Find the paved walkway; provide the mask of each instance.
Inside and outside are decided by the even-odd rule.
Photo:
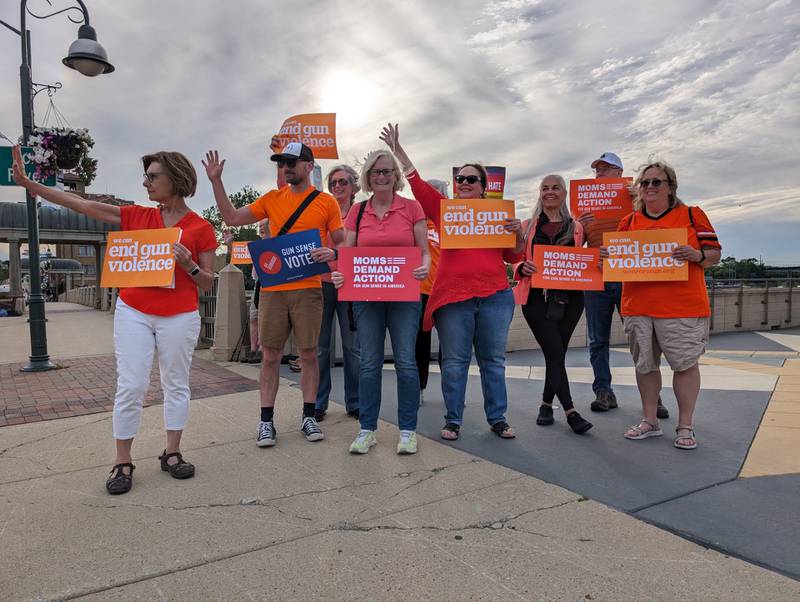
[[[145,407],[141,432],[134,449],[136,469],[134,490],[126,496],[108,497],[103,486],[113,452],[109,412],[0,428],[0,590],[8,600],[47,599],[206,599],[247,600],[266,598],[432,599],[447,596],[471,599],[675,599],[692,595],[708,599],[797,600],[800,596],[800,582],[687,540],[581,494],[505,466],[460,448],[423,438],[417,456],[401,457],[393,453],[398,431],[390,424],[381,422],[378,446],[361,458],[346,453],[357,426],[335,403],[324,425],[326,441],[308,444],[298,431],[301,400],[297,388],[284,379],[275,416],[280,437],[275,449],[258,449],[254,443],[258,399],[256,390],[194,400],[183,451],[199,467],[196,478],[181,483],[160,470],[156,457],[163,449],[161,408]],[[571,456],[579,443],[585,459],[614,447],[616,428],[599,428],[597,437],[578,438],[554,427],[551,439],[540,438],[559,457]],[[458,446],[478,441],[505,456],[528,453],[522,441],[500,442],[476,422]],[[82,331],[96,336],[106,316],[95,312],[74,312]],[[432,384],[422,414],[440,415]],[[229,365],[231,373],[254,377],[256,366]],[[59,319],[54,314],[48,327],[51,339],[60,337]],[[670,449],[665,440],[627,454],[632,459],[650,448]],[[520,415],[513,416],[518,430],[531,434]],[[525,380],[527,395],[542,383]],[[92,348],[88,335],[72,344]],[[714,448],[704,428],[704,448]],[[480,407],[473,402],[468,414],[480,414]],[[637,490],[636,480],[625,486]]]

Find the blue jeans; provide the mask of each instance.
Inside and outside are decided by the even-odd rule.
[[[442,306],[435,313],[435,321],[440,337],[440,351],[442,358],[442,391],[447,412],[445,418],[446,423],[462,424],[467,381],[473,345],[480,372],[486,418],[490,425],[504,421],[508,403],[505,379],[505,352],[508,333],[515,306],[512,291],[507,289],[485,298],[475,298]]]
[[[420,302],[354,302],[353,309],[359,335],[361,357],[358,388],[359,394],[360,423],[362,429],[376,430],[381,402],[385,334],[388,329],[390,335],[397,381],[398,427],[402,430],[416,430],[420,396],[419,381],[415,357],[415,346],[420,316]]]
[[[348,316],[348,302],[337,302],[338,293],[332,283],[322,282],[323,300],[323,313],[317,354],[319,366],[319,385],[315,408],[319,410],[327,410],[331,389],[330,356],[331,352],[334,315],[338,318],[340,330],[343,354],[345,405],[347,413],[359,409],[358,384],[358,378],[360,357],[357,332],[350,330],[350,322]]]
[[[620,312],[622,283],[616,282],[606,282],[604,291],[585,291],[584,300],[589,341],[590,360],[594,374],[593,389],[595,393],[612,391],[611,382],[612,378],[609,363],[609,344],[612,321],[615,307]]]

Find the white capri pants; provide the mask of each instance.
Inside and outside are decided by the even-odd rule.
[[[115,439],[132,439],[138,432],[144,399],[149,387],[154,353],[157,349],[161,383],[164,396],[164,419],[166,430],[180,431],[185,428],[188,417],[190,395],[189,375],[193,354],[200,330],[201,320],[197,311],[183,313],[172,316],[160,316],[143,313],[129,306],[118,297],[114,319],[114,339],[118,378],[113,415],[113,434]]]

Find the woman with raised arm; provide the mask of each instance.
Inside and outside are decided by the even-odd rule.
[[[190,393],[189,372],[200,329],[198,306],[198,288],[209,289],[213,286],[213,259],[217,244],[212,226],[187,206],[185,198],[195,194],[197,177],[191,162],[181,153],[162,151],[141,157],[144,169],[143,183],[150,201],[157,203],[159,207],[146,207],[141,205],[115,206],[85,199],[77,195],[47,187],[26,177],[19,147],[14,147],[13,175],[15,182],[37,196],[97,220],[119,226],[122,231],[178,227],[182,230],[180,242],[173,245],[176,266],[173,288],[141,287],[120,289],[114,316],[114,336],[117,367],[117,385],[112,422],[117,456],[105,486],[110,494],[125,494],[132,488],[132,445],[139,428],[144,398],[149,387],[153,356],[157,349],[164,400],[164,418],[166,430],[166,448],[159,458],[161,469],[177,479],[194,477],[195,467],[184,459],[180,451],[180,443],[188,418]]]
[[[463,420],[467,381],[473,346],[478,363],[484,399],[484,411],[492,432],[504,439],[515,438],[514,432],[506,420],[507,394],[505,379],[505,351],[508,332],[514,311],[514,300],[508,281],[505,262],[517,262],[523,243],[520,219],[508,219],[505,228],[517,234],[517,249],[486,248],[478,249],[441,249],[436,279],[431,290],[422,325],[429,331],[435,322],[439,334],[442,366],[442,391],[447,411],[441,437],[447,440],[457,440]],[[400,144],[398,125],[388,124],[382,131],[380,137],[398,158],[415,197],[421,204],[428,218],[441,230],[440,215],[441,193],[422,178]],[[479,163],[468,163],[461,166],[455,179],[455,197],[462,199],[483,199],[487,184],[486,170]]]

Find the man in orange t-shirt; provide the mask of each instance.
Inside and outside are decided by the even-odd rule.
[[[300,385],[303,395],[303,418],[300,427],[308,441],[317,441],[325,438],[314,417],[319,377],[317,346],[322,318],[323,302],[320,275],[275,286],[262,288],[259,303],[259,327],[263,358],[260,376],[261,415],[256,445],[263,447],[274,445],[276,440],[273,416],[279,381],[279,367],[284,345],[293,329],[302,368]],[[226,194],[222,180],[224,161],[220,161],[218,151],[209,151],[203,163],[212,186],[216,202],[225,223],[231,226],[247,225],[268,218],[271,237],[276,237],[284,225],[310,194],[316,192],[310,180],[314,167],[313,153],[306,145],[294,142],[270,157],[283,172],[287,185],[267,193],[248,206],[236,209]],[[337,201],[329,194],[320,191],[286,233],[319,229],[321,241],[327,241],[329,234],[336,247],[344,241],[344,234],[341,214]],[[327,262],[337,259],[336,249],[322,247],[309,252],[314,262]]]

